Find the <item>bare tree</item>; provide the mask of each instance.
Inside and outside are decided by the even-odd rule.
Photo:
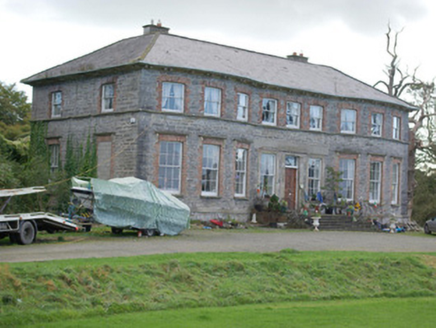
[[[382,85],[386,88],[389,95],[411,102],[417,108],[409,116],[409,130],[408,179],[408,202],[409,218],[411,215],[413,204],[413,194],[416,186],[415,175],[415,170],[418,165],[429,161],[436,165],[436,128],[435,85],[434,81],[428,82],[424,82],[416,77],[417,67],[411,75],[400,68],[400,59],[397,52],[398,38],[403,29],[392,35],[392,29],[388,23],[388,30],[386,34],[387,44],[386,50],[391,59],[384,72],[387,77],[387,81],[380,80],[374,86]],[[407,99],[403,98],[407,95]]]
[[[400,98],[403,92],[416,83],[415,73],[417,69],[416,68],[412,76],[406,71],[405,73],[400,67],[400,59],[397,52],[398,36],[403,30],[403,29],[397,32],[391,37],[392,31],[389,23],[388,25],[388,30],[386,34],[387,42],[386,51],[391,58],[389,65],[386,65],[386,69],[384,72],[387,77],[387,81],[380,80],[375,83],[374,87],[381,85],[385,86],[389,95],[398,98]]]

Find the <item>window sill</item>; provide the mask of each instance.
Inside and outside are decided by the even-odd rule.
[[[234,199],[238,201],[249,201],[249,199],[245,196],[234,196]]]
[[[216,196],[212,195],[200,195],[200,198],[203,199],[221,199],[222,197],[215,195]]]

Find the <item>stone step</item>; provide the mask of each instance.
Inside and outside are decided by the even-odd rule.
[[[375,231],[374,227],[371,222],[355,222],[352,217],[347,216],[327,215],[323,215],[319,221],[320,222],[319,229],[322,230],[350,231]]]

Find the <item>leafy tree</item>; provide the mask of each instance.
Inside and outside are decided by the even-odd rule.
[[[13,140],[29,134],[30,128],[29,123],[31,106],[27,101],[27,97],[23,91],[17,91],[14,84],[8,85],[0,81],[0,133],[2,134],[7,138]]]
[[[415,191],[413,212],[412,215],[412,219],[418,223],[422,225],[426,222],[425,221],[435,216],[436,212],[436,174],[429,174],[428,172],[421,170],[415,170],[415,177],[417,181],[417,186]]]

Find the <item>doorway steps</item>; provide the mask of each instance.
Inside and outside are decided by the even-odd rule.
[[[375,231],[379,230],[370,222],[366,221],[361,221],[357,222],[352,219],[354,218],[349,216],[343,215],[322,215],[320,221],[319,230],[324,231],[322,230],[345,231]]]

